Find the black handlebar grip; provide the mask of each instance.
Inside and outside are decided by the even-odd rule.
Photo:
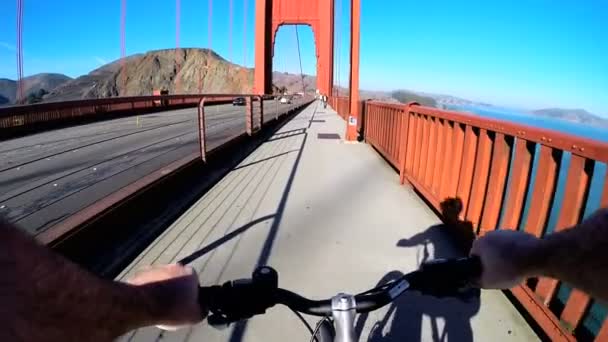
[[[464,266],[468,271],[468,275],[469,281],[476,283],[481,276],[483,271],[483,266],[481,260],[479,256],[473,255],[463,260]]]
[[[410,288],[421,292],[427,294],[439,297],[457,295],[461,290],[469,288],[476,284],[483,270],[481,260],[476,255],[471,257],[456,259],[443,259],[435,260],[422,264],[418,271],[410,273],[406,277],[410,284]]]

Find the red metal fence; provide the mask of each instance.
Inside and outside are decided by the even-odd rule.
[[[350,112],[349,107],[349,98],[347,97],[330,97],[328,101],[330,106],[336,110],[340,117],[341,117],[345,120],[348,120],[349,112]]]
[[[539,237],[574,225],[598,208],[608,206],[608,174],[606,170],[608,159],[608,144],[548,130],[451,111],[440,110],[414,104],[396,105],[367,101],[364,138],[379,151],[400,173],[402,182],[408,181],[432,205],[440,211],[440,203],[447,198],[459,197],[463,203],[461,219],[471,222],[477,234],[483,234],[498,227],[525,231]],[[578,290],[552,279],[533,279],[510,290],[552,340],[570,341],[584,335],[599,341],[608,341],[608,324],[605,307]]]
[[[39,124],[47,124],[76,119],[119,112],[165,110],[189,106],[196,106],[199,102],[202,95],[163,95],[157,96],[119,97],[115,98],[95,99],[45,103],[0,108],[0,129],[14,129],[26,126],[33,126]],[[233,97],[227,96],[223,98],[217,98],[215,101],[220,103],[230,101]]]
[[[339,116],[346,121],[347,121],[350,115],[350,106],[349,97],[329,97],[328,103],[331,107],[335,109]],[[365,124],[364,120],[366,108],[365,101],[358,101],[359,111],[359,119],[357,122],[357,131],[361,134],[362,131]]]

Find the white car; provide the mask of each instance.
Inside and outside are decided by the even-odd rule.
[[[282,97],[280,100],[280,103],[283,104],[291,104],[291,100],[290,99],[286,97]]]

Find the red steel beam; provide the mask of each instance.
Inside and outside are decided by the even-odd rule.
[[[503,133],[496,133],[493,146],[493,154],[491,163],[488,187],[488,191],[486,197],[480,225],[479,234],[482,235],[486,232],[496,229],[502,205],[502,199],[504,194],[510,155],[510,147]]]
[[[577,289],[572,290],[560,317],[561,320],[565,322],[572,327],[578,327],[586,311],[589,306],[591,300],[589,296],[585,293]]]
[[[507,199],[503,221],[501,224],[502,228],[511,229],[518,229],[517,225],[520,219],[522,212],[524,197],[527,189],[528,176],[531,165],[532,154],[528,149],[526,140],[518,139],[515,144],[515,155],[511,171],[510,186],[509,186]]]
[[[555,231],[560,231],[571,227],[578,223],[584,203],[585,192],[588,185],[589,177],[585,170],[585,165],[586,159],[580,156],[572,155],[566,181],[565,191],[559,217]],[[544,301],[547,306],[555,294],[558,284],[557,280],[546,278],[540,278],[536,288],[536,292]]]
[[[409,114],[408,111],[399,111],[398,114],[400,118],[400,131],[399,152],[400,158],[399,162],[400,168],[400,183],[404,185],[405,179],[405,174],[407,171],[407,161],[408,141],[410,134]]]
[[[455,123],[453,129],[453,144],[451,170],[447,173],[448,179],[448,187],[446,197],[453,197],[457,196],[458,184],[460,177],[461,168],[463,156],[465,136],[465,131],[459,123]]]
[[[431,188],[431,192],[435,195],[439,197],[439,190],[441,183],[441,172],[446,165],[444,163],[446,156],[446,147],[445,140],[447,133],[446,134],[445,121],[438,118],[436,119],[437,139],[437,147],[435,152],[436,156],[436,160],[433,169],[432,183]]]
[[[530,206],[529,213],[525,227],[525,231],[538,237],[541,237],[548,217],[551,204],[552,194],[554,190],[557,175],[556,174],[558,163],[553,156],[553,148],[541,144],[539,156],[537,171],[535,175],[535,184],[530,201]]]
[[[406,151],[406,173],[412,174],[414,167],[415,149],[416,143],[417,145],[416,138],[416,134],[417,130],[416,125],[417,125],[416,114],[411,113],[408,107],[408,111],[406,112],[408,124],[407,142]]]
[[[457,192],[457,197],[462,200],[463,207],[460,215],[460,219],[464,219],[468,207],[472,181],[473,173],[475,165],[475,159],[478,139],[471,125],[467,125],[465,129],[465,135],[460,174],[458,181]]]
[[[442,200],[450,196],[449,191],[450,177],[452,177],[453,171],[452,173],[453,162],[455,157],[453,153],[454,146],[453,143],[454,130],[457,129],[453,124],[446,120],[444,122],[444,133],[445,135],[444,139],[445,151],[446,153],[442,156],[444,160],[443,161],[444,166],[441,171],[440,183],[438,194],[438,198]]]
[[[423,123],[422,134],[420,163],[419,168],[417,172],[417,179],[419,183],[426,187],[424,179],[426,173],[428,158],[429,145],[430,125],[430,117],[424,116],[422,117]]]
[[[519,285],[511,289],[511,292],[531,315],[534,319],[553,342],[559,341],[574,342],[577,340],[570,332],[566,330],[555,316],[537,297],[529,288],[524,285]]]
[[[433,117],[429,117],[428,121],[429,123],[429,138],[427,156],[427,161],[426,170],[424,174],[424,184],[432,191],[432,176],[434,172],[436,159],[438,158],[436,148],[437,150],[437,134],[438,124]]]
[[[418,171],[420,166],[420,162],[422,145],[421,140],[422,142],[423,127],[424,123],[422,117],[416,113],[414,116],[415,126],[416,129],[414,141],[414,156],[413,169],[411,174],[413,178],[418,178]]]
[[[475,164],[475,168],[473,176],[473,181],[468,208],[466,215],[466,220],[471,221],[475,230],[479,224],[484,202],[485,202],[486,189],[489,177],[489,172],[492,147],[492,140],[487,131],[481,128],[479,135],[478,148]]]

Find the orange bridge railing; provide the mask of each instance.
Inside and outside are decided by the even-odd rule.
[[[476,234],[481,235],[498,227],[525,231],[539,237],[574,225],[598,208],[608,207],[608,175],[606,169],[608,158],[608,144],[557,132],[458,112],[441,110],[416,104],[398,105],[366,101],[364,120],[364,138],[380,152],[400,173],[402,183],[410,183],[431,205],[440,211],[440,203],[447,198],[461,198],[463,205],[461,219],[470,222]],[[606,318],[606,307],[582,292],[556,280],[543,278],[530,280],[510,291],[552,340],[574,341],[578,338],[599,341],[608,341],[608,324]],[[341,116],[347,115],[340,106],[342,99],[334,99]]]

